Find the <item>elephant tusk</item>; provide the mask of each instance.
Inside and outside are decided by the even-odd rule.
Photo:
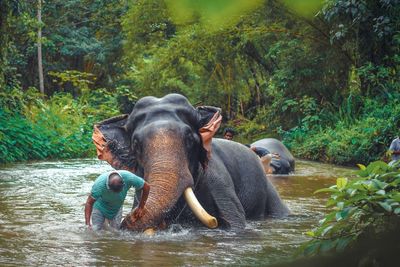
[[[188,187],[184,192],[185,199],[189,206],[192,211],[195,215],[203,224],[209,228],[213,229],[219,226],[216,218],[207,213],[201,205],[194,194],[192,188]]]
[[[144,232],[144,234],[148,236],[152,236],[155,235],[155,229],[153,228],[147,228]]]

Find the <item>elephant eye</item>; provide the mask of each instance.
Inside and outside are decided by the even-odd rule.
[[[198,143],[198,138],[194,132],[193,131],[191,127],[185,127],[183,134],[183,136],[184,142],[187,148],[187,149],[192,150],[194,146]]]
[[[191,133],[187,135],[188,139],[188,141],[193,142],[194,141],[194,137],[192,133]]]

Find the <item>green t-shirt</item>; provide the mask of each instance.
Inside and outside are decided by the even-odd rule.
[[[128,171],[122,170],[112,171],[105,173],[101,175],[96,179],[91,191],[91,195],[95,200],[94,207],[101,211],[104,216],[109,219],[113,219],[116,215],[122,206],[127,194],[128,190],[133,187],[137,190],[142,189],[145,182],[143,179]],[[108,185],[108,181],[109,175],[114,172],[116,172],[124,179],[124,186],[121,192],[116,193],[109,189]]]

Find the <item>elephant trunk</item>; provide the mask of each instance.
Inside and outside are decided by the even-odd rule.
[[[191,190],[193,183],[193,178],[189,170],[186,153],[184,153],[182,141],[174,136],[161,131],[148,144],[145,148],[146,153],[143,159],[144,173],[144,178],[150,185],[150,191],[147,202],[145,206],[145,213],[143,217],[135,221],[131,212],[125,219],[122,224],[122,228],[126,228],[135,231],[143,231],[148,228],[157,227],[182,195],[185,191],[185,198],[193,212],[200,220],[210,228],[217,228],[217,222],[215,218],[211,216],[203,209]]]
[[[147,173],[144,178],[150,185],[150,191],[147,202],[145,206],[145,213],[143,217],[135,221],[131,213],[126,217],[122,225],[123,228],[135,231],[142,231],[151,227],[157,227],[162,221],[166,215],[176,203],[180,196],[182,195],[185,188],[192,186],[190,179],[183,179],[181,175],[176,171],[176,167],[172,168],[172,162],[157,162]]]

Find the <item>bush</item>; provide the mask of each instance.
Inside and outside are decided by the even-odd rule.
[[[348,165],[359,162],[366,163],[382,158],[392,139],[397,135],[400,121],[400,108],[399,101],[394,99],[383,105],[376,100],[366,99],[361,110],[361,114],[356,118],[351,118],[350,114],[345,114],[335,119],[337,121],[331,125],[327,122],[320,122],[316,125],[306,125],[302,124],[287,131],[280,131],[284,142],[293,152],[296,156],[308,159]],[[349,109],[349,113],[354,112]]]
[[[315,229],[306,233],[313,238],[302,246],[301,250],[304,255],[314,255],[322,252],[337,251],[342,251],[348,246],[353,246],[364,234],[373,235],[380,234],[392,228],[391,222],[398,221],[400,214],[400,160],[390,165],[380,161],[376,161],[367,166],[359,165],[360,169],[358,173],[358,178],[351,180],[344,178],[338,178],[336,184],[328,188],[317,190],[316,193],[332,193],[327,202],[327,207],[334,209],[329,213],[319,222],[319,226]]]
[[[38,159],[60,158],[64,159],[71,158],[94,156],[95,150],[91,140],[92,128],[94,123],[119,113],[117,97],[113,93],[103,89],[94,90],[82,97],[75,99],[69,93],[59,93],[46,100],[41,97],[36,90],[29,90],[24,93],[19,88],[3,93],[9,97],[2,99],[0,107],[0,163]]]

